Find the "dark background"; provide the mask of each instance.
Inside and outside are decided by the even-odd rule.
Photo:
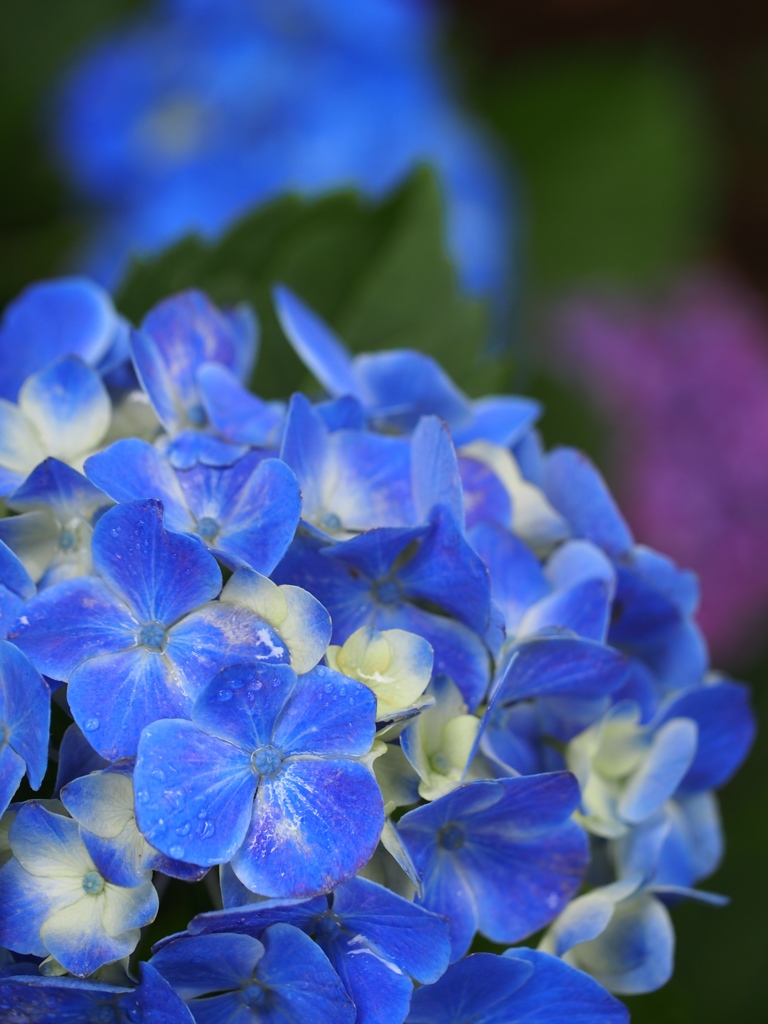
[[[768,300],[768,6],[743,0],[700,4],[685,0],[539,0],[533,5],[503,0],[451,0],[445,50],[460,93],[508,150],[511,180],[518,192],[522,277],[513,337],[519,387],[542,397],[548,405],[543,427],[547,441],[579,444],[604,464],[603,428],[580,396],[555,382],[539,357],[546,311],[552,301],[582,284],[613,283],[654,292],[685,267],[706,262],[734,271]],[[46,104],[57,75],[93,35],[140,4],[132,0],[0,0],[0,306],[32,280],[60,272],[84,227],[84,212],[75,206],[45,150]],[[768,918],[768,752],[760,742],[743,770],[721,795],[728,853],[723,868],[706,885],[733,898],[727,910],[689,904],[674,910],[679,948],[674,979],[660,992],[630,1000],[634,1022],[709,1024],[762,1018],[765,982],[763,922]],[[768,718],[763,679],[768,669],[768,646],[761,654],[738,667],[738,675],[753,683],[755,704],[762,721]]]

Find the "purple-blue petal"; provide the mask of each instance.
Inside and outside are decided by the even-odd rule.
[[[4,740],[24,761],[30,784],[34,790],[40,787],[48,765],[48,745],[50,725],[50,693],[48,687],[29,659],[17,646],[0,639],[0,723],[3,729]]]
[[[286,664],[273,664],[244,663],[230,666],[215,675],[198,697],[192,710],[192,719],[201,730],[236,745],[249,752],[272,743],[276,722],[297,684],[297,674]]]
[[[252,769],[249,752],[203,732],[190,722],[172,719],[153,723],[143,731],[139,744],[134,778],[137,820],[140,830],[152,845],[171,858],[207,866],[225,862],[231,858],[243,841],[249,824],[256,777]]]
[[[309,754],[325,757],[363,756],[370,750],[373,743],[375,731],[376,697],[368,686],[324,666],[318,666],[299,678],[276,724],[272,742],[287,755]]]
[[[122,503],[105,513],[96,524],[93,536],[93,559],[95,568],[132,609],[142,624],[154,622],[169,626],[183,615],[217,596],[221,589],[221,572],[214,558],[195,539],[170,532],[163,526],[163,507],[161,501],[151,500]]]

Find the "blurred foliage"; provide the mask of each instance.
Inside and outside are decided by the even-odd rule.
[[[673,268],[700,256],[710,234],[715,176],[714,147],[696,76],[681,59],[652,46],[613,46],[560,48],[469,71],[468,84],[472,100],[507,143],[518,171],[528,238],[526,249],[534,295],[595,281],[635,284],[663,280]]]
[[[473,395],[509,387],[509,371],[504,361],[484,355],[488,326],[487,310],[481,303],[458,293],[453,269],[444,251],[440,189],[432,172],[425,169],[417,172],[381,205],[365,201],[357,193],[347,191],[312,200],[289,195],[256,210],[214,244],[188,237],[157,257],[136,261],[117,296],[118,308],[136,323],[156,301],[185,288],[201,287],[220,305],[251,301],[261,320],[261,350],[253,388],[264,397],[284,396],[301,386],[305,371],[284,340],[273,310],[270,292],[276,282],[288,285],[335,328],[341,338],[356,352],[408,346],[436,356],[455,379]]]

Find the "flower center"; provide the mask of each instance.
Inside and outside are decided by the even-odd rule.
[[[441,828],[438,834],[438,844],[444,849],[451,851],[459,849],[465,843],[465,834],[463,828],[455,823],[451,823]]]
[[[385,604],[393,604],[398,602],[400,598],[400,589],[397,583],[391,580],[387,580],[376,585],[376,596],[379,602]]]
[[[154,621],[146,624],[142,626],[138,636],[138,640],[139,644],[151,650],[161,650],[165,642],[166,636],[166,628],[162,623]]]
[[[59,548],[63,551],[71,551],[76,550],[79,546],[79,539],[76,532],[73,530],[65,527],[61,532],[59,538]]]
[[[271,746],[267,746],[257,749],[252,755],[251,760],[253,769],[260,775],[264,776],[273,775],[280,769],[283,760],[280,752],[275,748]]]
[[[200,427],[205,426],[207,422],[207,415],[202,405],[198,403],[192,406],[187,409],[187,419],[193,426]]]
[[[96,871],[90,871],[82,878],[82,888],[84,892],[90,895],[98,895],[104,890],[105,884],[103,877]]]
[[[219,523],[211,517],[205,516],[198,520],[196,526],[196,532],[205,540],[213,540],[219,532],[220,528]]]
[[[249,1008],[255,1008],[265,1000],[266,993],[263,987],[256,982],[253,982],[242,990],[241,995],[242,1002]]]

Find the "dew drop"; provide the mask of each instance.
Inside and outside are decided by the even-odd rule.
[[[184,855],[185,849],[183,846],[176,844],[169,847],[169,853],[172,858],[178,860],[182,859]]]
[[[197,818],[202,819],[206,817],[208,813],[208,809],[206,808],[202,808],[198,813]]]
[[[227,688],[223,688],[218,691],[217,696],[218,700],[222,701],[226,701],[231,699],[233,695],[231,689]]]
[[[88,732],[93,732],[99,728],[99,719],[95,717],[91,717],[86,719],[84,723],[84,730]]]
[[[176,833],[180,836],[185,836],[189,833],[191,828],[190,824],[187,822],[182,825],[176,828]]]
[[[326,693],[331,693],[333,690],[333,685],[330,683],[326,683],[324,689]]]

